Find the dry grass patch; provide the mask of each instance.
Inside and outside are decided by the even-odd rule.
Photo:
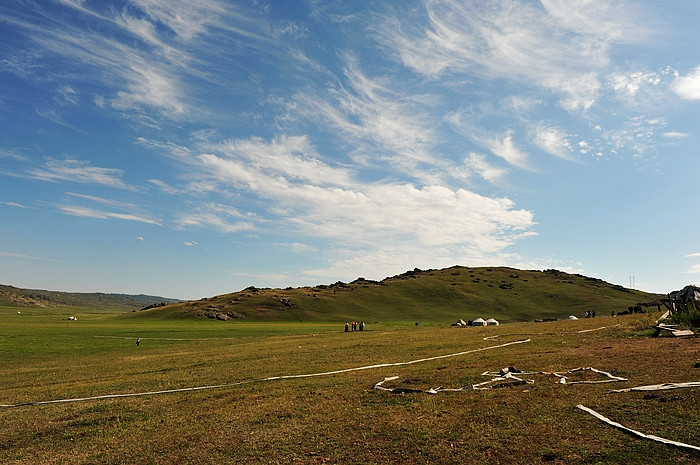
[[[699,391],[690,389],[655,393],[605,394],[607,388],[699,379],[700,371],[692,367],[700,356],[696,339],[650,338],[644,319],[634,318],[598,318],[594,321],[510,324],[494,328],[452,328],[406,327],[357,333],[313,332],[218,340],[145,342],[138,349],[130,344],[105,356],[88,350],[61,364],[43,356],[36,358],[37,366],[2,382],[2,402],[196,386],[246,381],[243,385],[217,389],[132,398],[27,407],[0,410],[0,461],[13,464],[48,463],[206,464],[221,463],[606,463],[694,463],[698,455],[631,438],[574,408],[581,403],[635,429],[686,442],[697,442]],[[588,365],[630,379],[624,383],[563,385],[553,376],[533,375],[536,384],[481,391],[396,394],[371,389],[383,377],[399,376],[396,385],[418,389],[465,386],[487,380],[481,373],[511,366],[530,371],[563,371]],[[380,363],[394,363],[491,346],[530,337],[529,343],[414,364],[305,378],[255,382],[268,377],[345,369]],[[614,328],[582,333],[576,331],[620,323]],[[43,365],[56,380],[36,375]]]

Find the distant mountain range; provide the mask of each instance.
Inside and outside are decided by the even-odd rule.
[[[59,307],[104,308],[129,310],[140,309],[152,305],[162,303],[176,303],[180,300],[156,296],[103,293],[78,293],[42,290],[26,289],[19,288],[9,285],[0,285],[0,304],[27,307],[45,307],[50,308]]]

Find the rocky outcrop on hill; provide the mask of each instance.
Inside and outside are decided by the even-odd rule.
[[[216,319],[222,321],[226,321],[232,319],[240,319],[245,318],[245,314],[236,312],[219,306],[211,305],[205,308],[199,308],[194,310],[195,314],[199,316],[203,316],[212,319]]]

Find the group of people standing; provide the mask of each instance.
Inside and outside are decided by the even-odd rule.
[[[354,321],[350,322],[346,322],[345,325],[345,332],[350,332],[350,331],[354,332],[358,331],[358,323]],[[360,322],[359,325],[359,331],[364,331],[364,326],[365,326],[364,322]]]

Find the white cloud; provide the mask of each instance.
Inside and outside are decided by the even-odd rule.
[[[87,217],[99,219],[118,219],[139,222],[161,226],[163,225],[161,221],[152,215],[141,213],[138,205],[128,202],[101,197],[70,192],[66,192],[68,196],[110,207],[114,211],[108,211],[82,206],[71,205],[58,207],[64,213],[74,216]],[[136,239],[143,241],[142,236]]]
[[[256,229],[254,223],[259,219],[252,215],[247,215],[240,212],[234,208],[229,206],[210,202],[199,206],[193,212],[183,212],[177,215],[176,224],[181,228],[190,227],[211,228],[226,233],[235,233],[243,231],[252,231]]]
[[[186,241],[185,240],[184,245],[189,247],[193,247],[197,245],[197,242],[195,241]]]
[[[287,251],[291,251],[294,253],[303,253],[318,252],[318,248],[312,245],[306,243],[296,242],[290,243],[281,243],[275,244],[281,249]]]
[[[572,150],[572,146],[568,138],[568,134],[563,130],[553,127],[547,127],[539,124],[535,129],[534,141],[536,145],[549,154],[565,159],[570,159],[570,154]]]
[[[440,163],[431,150],[436,138],[434,129],[425,122],[433,120],[429,113],[429,108],[435,105],[437,97],[429,94],[413,95],[403,93],[392,88],[390,81],[369,77],[361,70],[357,60],[347,57],[344,75],[347,81],[347,87],[343,86],[329,90],[329,97],[306,94],[298,94],[288,111],[296,117],[303,116],[308,119],[332,126],[339,131],[338,135],[347,143],[356,148],[350,152],[355,162],[373,166],[390,166],[392,170],[429,182],[433,180],[430,170]]]
[[[663,132],[662,136],[669,139],[681,139],[686,138],[690,136],[688,133],[684,133],[675,131],[671,131],[667,132]]]
[[[176,34],[178,38],[185,42],[190,41],[200,35],[207,33],[208,29],[214,26],[219,27],[222,23],[221,17],[229,16],[229,12],[224,4],[215,0],[200,0],[194,3],[184,0],[132,0],[133,4],[137,5],[150,19],[149,23],[164,25]]]
[[[613,43],[637,40],[646,32],[633,21],[627,7],[617,6],[617,2],[563,1],[545,1],[542,8],[534,2],[499,1],[486,3],[464,3],[453,0],[424,0],[429,24],[424,30],[413,28],[400,19],[384,29],[386,47],[395,48],[404,65],[426,76],[450,78],[454,75],[463,75],[489,79],[504,79],[521,85],[542,87],[560,94],[562,106],[569,110],[587,110],[595,102],[600,88],[598,75],[609,63],[608,48]]]
[[[317,248],[313,246],[308,244],[295,242],[295,243],[290,244],[290,247],[293,252],[298,253],[317,252],[318,250]]]
[[[31,16],[12,18],[13,25],[22,31],[27,43],[24,61],[13,57],[6,67],[28,79],[39,81],[70,81],[71,85],[57,87],[57,99],[60,104],[76,103],[82,86],[89,86],[92,93],[97,88],[101,95],[94,95],[91,100],[102,108],[108,108],[107,102],[111,102],[113,108],[129,113],[143,123],[156,126],[161,118],[175,120],[190,119],[204,111],[194,100],[193,92],[186,84],[194,77],[215,83],[222,81],[217,72],[204,65],[202,58],[212,52],[212,43],[224,47],[226,52],[216,56],[220,60],[231,51],[236,40],[250,49],[270,43],[269,30],[258,8],[247,9],[242,5],[211,0],[202,0],[195,3],[186,1],[132,0],[127,7],[121,9],[104,7],[100,4],[63,0],[62,6],[76,11],[56,13],[35,5]],[[89,16],[92,27],[80,27],[64,17]],[[61,66],[46,69],[44,63],[55,63],[58,56],[64,67],[71,69],[70,75],[59,75]],[[41,112],[60,124],[61,120],[50,110],[45,109]],[[33,17],[50,16],[51,21],[32,21]],[[278,47],[268,47],[269,53],[277,53]]]
[[[528,154],[517,147],[512,131],[504,131],[500,133],[493,130],[489,131],[485,130],[478,126],[475,120],[478,118],[468,111],[458,111],[447,114],[444,119],[453,130],[467,138],[473,142],[487,149],[494,155],[504,160],[512,166],[522,169],[531,169],[528,159]],[[479,163],[485,162],[484,158],[475,157],[472,161]],[[491,171],[490,175],[496,175],[497,171]],[[499,177],[506,172],[500,172],[497,177]],[[492,176],[493,181],[497,178]]]
[[[137,214],[113,212],[98,210],[86,207],[78,206],[60,206],[59,210],[67,215],[100,219],[117,219],[129,221],[133,221],[162,226],[161,222],[152,217]]]
[[[145,241],[144,237],[140,236],[137,236],[136,239],[141,242],[144,242]]]
[[[201,161],[230,166],[229,172],[232,176],[231,170],[237,170],[243,181],[247,183],[255,183],[256,172],[266,177],[281,177],[292,182],[297,181],[309,182],[317,184],[334,184],[345,185],[350,183],[350,171],[345,168],[333,168],[322,161],[306,136],[279,136],[268,142],[256,137],[248,139],[232,139],[219,144],[210,144],[205,147],[222,154],[221,158],[216,160],[207,154],[200,155]]]
[[[182,85],[176,82],[173,75],[152,65],[142,64],[133,64],[126,70],[121,71],[128,83],[127,90],[118,92],[116,98],[113,102],[114,107],[121,110],[140,110],[142,106],[158,109],[162,114],[174,119],[178,119],[190,109],[188,105],[184,103]]]
[[[597,73],[592,72],[588,72],[577,75],[571,76],[554,75],[550,78],[546,79],[547,87],[556,88],[563,94],[560,104],[568,111],[587,110],[592,107],[596,100],[599,91],[601,87]]]
[[[526,153],[517,148],[513,140],[512,134],[508,133],[502,138],[496,138],[484,141],[489,149],[490,149],[492,153],[502,158],[512,165],[519,168],[528,169],[528,157]]]
[[[12,160],[21,161],[26,161],[27,157],[18,153],[16,150],[9,150],[2,148],[0,148],[0,158],[4,158]]]
[[[671,89],[680,97],[687,100],[700,100],[700,66],[698,66],[688,75],[677,77],[671,85]]]
[[[79,95],[77,91],[70,86],[64,85],[59,89],[59,93],[61,97],[60,103],[64,104],[77,105],[79,102]]]
[[[70,192],[65,193],[70,196],[112,207],[115,207],[125,209],[136,209],[137,207],[135,204],[112,199],[108,199],[101,197]]]
[[[644,27],[645,22],[640,20],[633,6],[621,1],[562,0],[542,0],[542,4],[550,16],[555,19],[564,29],[580,34],[585,37],[593,37],[603,40],[627,43],[639,41],[651,32]]]
[[[324,238],[351,250],[392,251],[421,249],[426,253],[439,249],[460,250],[464,256],[478,254],[496,255],[515,241],[530,234],[534,224],[532,212],[515,209],[513,202],[505,198],[490,198],[462,189],[453,189],[438,185],[415,186],[409,183],[384,183],[364,184],[356,181],[346,168],[323,163],[305,138],[278,137],[269,142],[258,138],[203,144],[206,149],[217,149],[192,158],[189,176],[214,182],[219,195],[252,196],[265,212],[260,214],[245,213],[221,203],[202,205],[180,215],[177,223],[182,227],[191,226],[211,228],[225,232],[235,232],[255,230],[270,225],[305,237]],[[465,164],[487,180],[494,180],[503,173],[490,166],[476,154],[467,158]],[[502,144],[502,153],[516,163],[520,162],[512,142]]]
[[[170,194],[176,194],[181,193],[181,190],[177,188],[173,187],[166,183],[160,180],[154,179],[149,179],[148,182],[156,186],[162,190],[164,192]]]
[[[411,185],[385,185],[367,186],[353,190],[306,185],[302,186],[291,186],[275,199],[284,205],[289,213],[283,220],[293,225],[305,235],[328,238],[348,245],[363,246],[374,245],[381,248],[393,248],[395,244],[410,243],[420,247],[453,246],[467,242],[481,249],[493,251],[507,246],[514,237],[514,231],[525,230],[532,226],[532,213],[520,210],[512,210],[513,203],[506,199],[490,199],[465,190],[454,191],[441,186],[429,186],[419,189]]]
[[[611,145],[613,150],[619,153],[625,152],[630,154],[634,157],[639,157],[657,152],[655,140],[657,135],[666,124],[663,118],[651,118],[641,115],[630,119],[624,123],[623,127],[610,130],[604,132],[604,136]]]
[[[635,72],[621,73],[614,74],[610,77],[611,85],[614,91],[623,98],[628,97],[633,97],[643,89],[648,86],[658,86],[661,82],[661,78],[657,73],[649,72],[633,71]]]
[[[486,159],[483,155],[472,152],[465,158],[464,163],[469,172],[474,172],[485,180],[492,183],[496,183],[506,174],[506,170],[492,165]]]
[[[95,83],[103,84],[113,91],[116,97],[113,104],[119,109],[126,110],[149,108],[153,107],[164,116],[173,118],[181,116],[185,107],[183,100],[184,92],[180,90],[175,71],[166,61],[145,53],[137,48],[120,42],[108,34],[101,34],[91,30],[79,29],[58,21],[50,29],[31,24],[23,24],[29,37],[39,46],[40,53],[53,53],[72,63],[74,68],[81,70],[79,75],[75,73],[70,77],[78,84]],[[100,17],[105,28],[110,28],[112,24],[108,18]],[[93,97],[96,102],[104,101],[104,96]],[[64,98],[69,94],[58,91]],[[79,91],[71,87],[75,94]]]
[[[49,159],[43,168],[37,168],[30,171],[32,177],[46,181],[67,181],[85,184],[97,184],[122,189],[130,189],[122,180],[123,171],[115,168],[105,168],[92,166],[90,162],[71,159],[57,160]]]
[[[21,208],[27,208],[26,206],[15,202],[0,202],[0,204],[1,204],[12,207]]]

